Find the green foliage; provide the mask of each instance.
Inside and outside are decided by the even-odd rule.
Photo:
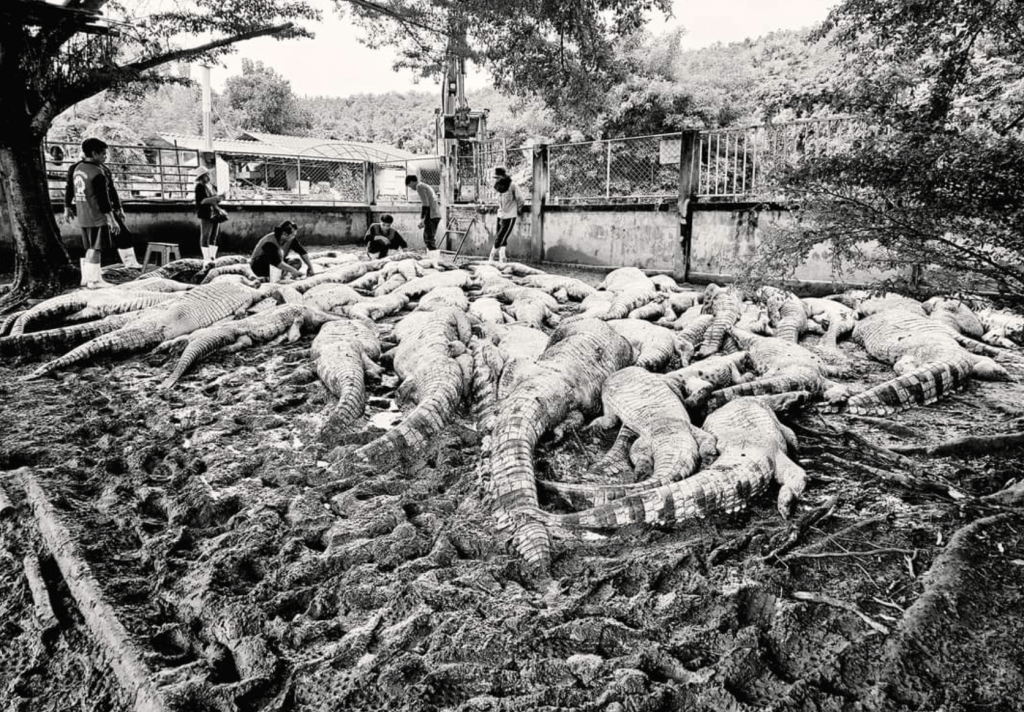
[[[875,270],[898,269],[905,278],[913,265],[933,289],[996,289],[1024,299],[1024,180],[1024,147],[1019,129],[1024,121],[1024,38],[1019,31],[1024,21],[1024,3],[1004,1],[982,3],[950,0],[926,3],[897,0],[846,0],[834,10],[823,30],[845,54],[832,97],[834,109],[859,111],[865,124],[873,124],[875,137],[852,143],[842,151],[807,160],[779,176],[779,189],[798,198],[796,227],[772,231],[761,243],[762,257],[755,269],[781,274],[804,258],[819,242],[828,248],[838,263]]]
[[[225,87],[225,98],[227,106],[236,113],[241,129],[280,134],[301,135],[307,131],[310,123],[292,92],[290,82],[262,62],[242,58],[242,74],[228,78]]]

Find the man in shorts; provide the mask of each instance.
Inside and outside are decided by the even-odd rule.
[[[69,222],[76,217],[82,233],[83,246],[86,251],[85,258],[80,262],[83,285],[90,289],[102,288],[110,285],[102,279],[101,266],[102,250],[112,246],[112,238],[120,233],[113,211],[121,211],[121,204],[109,172],[103,165],[108,155],[108,145],[99,138],[88,138],[82,144],[84,159],[69,169],[65,193],[65,221]]]
[[[418,226],[423,229],[423,239],[426,250],[430,253],[438,252],[435,243],[435,238],[441,218],[441,214],[435,191],[429,185],[420,182],[416,175],[408,175],[405,180],[406,187],[415,190],[421,201],[421,220]],[[429,255],[436,258],[439,254]]]
[[[401,251],[409,246],[399,232],[392,227],[394,220],[393,216],[384,213],[378,223],[371,224],[364,238],[367,254],[372,259],[379,259],[387,256],[390,250],[395,249]]]

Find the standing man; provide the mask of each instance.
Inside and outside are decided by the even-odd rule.
[[[497,167],[495,171],[495,182],[494,187],[498,195],[497,225],[495,241],[489,255],[488,261],[494,262],[496,255],[499,262],[503,263],[507,262],[506,251],[507,242],[525,202],[521,188],[507,174],[505,168]]]
[[[70,167],[66,181],[64,218],[67,223],[77,217],[86,256],[80,262],[83,286],[93,289],[109,286],[102,278],[101,267],[102,250],[112,245],[112,236],[118,235],[119,228],[114,216],[115,210],[123,215],[119,198],[110,173],[103,165],[108,156],[108,144],[97,138],[87,138],[82,144],[84,159]]]
[[[408,175],[405,180],[406,187],[416,191],[422,203],[421,212],[421,220],[418,226],[423,229],[423,239],[428,256],[436,258],[438,250],[435,244],[435,238],[441,218],[441,214],[436,194],[430,186],[419,182],[418,178],[414,175]]]

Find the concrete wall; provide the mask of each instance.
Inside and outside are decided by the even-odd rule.
[[[630,266],[654,270],[675,270],[681,252],[679,219],[674,204],[670,206],[657,205],[549,206],[545,208],[543,235],[543,259],[548,262],[594,265]]]

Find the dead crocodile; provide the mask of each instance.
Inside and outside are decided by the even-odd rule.
[[[349,427],[362,416],[365,406],[365,376],[378,377],[383,370],[376,362],[382,352],[376,325],[371,320],[357,319],[342,319],[324,324],[313,341],[311,353],[319,377],[327,389],[337,400],[327,413],[327,420],[322,435],[332,438]]]
[[[165,341],[187,334],[238,313],[244,313],[247,308],[264,296],[261,292],[239,283],[227,282],[216,282],[198,286],[176,298],[145,311],[139,317],[111,332],[107,333],[79,346],[63,356],[42,366],[32,373],[28,378],[36,378],[83,361],[102,356],[136,352],[157,346]]]
[[[268,342],[286,335],[291,342],[297,340],[302,330],[315,331],[326,323],[341,318],[324,311],[300,304],[285,304],[241,319],[223,322],[196,330],[165,342],[158,347],[158,351],[169,350],[184,345],[183,351],[173,371],[161,385],[165,390],[177,383],[183,375],[200,361],[218,350],[230,353],[258,344]]]
[[[833,350],[838,350],[838,340],[853,332],[857,317],[856,312],[851,308],[835,300],[819,298],[803,298],[803,304],[810,320],[826,330],[819,342],[819,346]]]
[[[609,320],[626,318],[633,311],[650,303],[658,298],[657,288],[650,278],[640,269],[634,267],[618,268],[609,273],[601,284],[600,288],[612,293],[613,297],[607,312],[598,318]]]
[[[490,469],[489,496],[492,512],[504,526],[512,526],[516,547],[528,563],[546,567],[550,559],[550,541],[546,528],[530,515],[539,508],[533,456],[535,447],[544,433],[569,421],[580,422],[583,418],[582,413],[596,409],[604,380],[612,373],[629,365],[633,359],[632,349],[628,342],[601,320],[587,319],[559,326],[552,335],[548,347],[535,363],[521,369],[507,393],[499,403],[489,456]]]
[[[401,457],[420,457],[427,451],[432,438],[455,418],[457,407],[471,386],[473,361],[468,349],[471,337],[471,327],[467,315],[461,309],[442,307],[434,311],[414,311],[396,324],[392,335],[398,342],[392,357],[394,371],[403,380],[396,395],[401,402],[417,404],[397,426],[355,451],[354,456],[359,460],[377,465],[390,463]]]
[[[578,279],[570,277],[550,274],[541,274],[524,277],[521,281],[521,285],[540,289],[555,297],[561,303],[569,300],[582,301],[597,291],[595,288]]]
[[[937,320],[961,334],[976,340],[981,340],[986,332],[985,328],[978,317],[963,300],[938,297],[933,297],[922,304],[925,311],[930,317]]]
[[[747,398],[731,402],[707,417],[702,429],[715,438],[719,456],[713,464],[691,477],[633,494],[587,510],[563,515],[543,514],[542,520],[556,525],[600,529],[616,528],[639,523],[669,523],[743,509],[766,489],[773,479],[780,484],[776,508],[784,517],[789,515],[795,502],[806,487],[806,472],[787,455],[787,446],[795,450],[797,443],[793,432],[778,421],[774,413],[756,398]]]
[[[595,485],[548,482],[539,483],[543,490],[554,493],[574,507],[595,506],[687,477],[698,468],[702,458],[712,458],[716,452],[713,439],[692,425],[680,393],[671,380],[638,367],[628,367],[607,376],[601,389],[601,398],[604,410],[603,416],[592,423],[592,427],[609,429],[619,424],[638,436],[630,451],[630,458],[638,474],[651,473],[648,478],[638,483]]]
[[[735,325],[742,313],[742,296],[734,287],[724,288],[714,284],[709,284],[705,291],[703,299],[703,313],[712,314],[714,318],[704,335],[703,339],[697,353],[697,358],[703,358],[718,352],[729,329]]]
[[[853,332],[853,338],[865,348],[872,357],[892,365],[898,377],[850,398],[846,407],[852,414],[889,415],[916,405],[926,405],[937,401],[946,393],[964,384],[971,375],[992,380],[1010,380],[1006,370],[990,358],[971,353],[963,346],[984,347],[977,342],[971,342],[940,322],[911,311],[895,308],[878,312],[859,321]]]
[[[635,358],[635,365],[648,370],[658,370],[668,365],[669,361],[678,354],[677,345],[674,332],[660,326],[645,321],[632,319],[609,320],[609,325],[629,341],[634,350]]]
[[[804,303],[796,295],[789,291],[766,285],[760,288],[757,295],[758,300],[764,304],[776,338],[797,343],[801,334],[807,330],[807,315]]]
[[[750,396],[806,392],[812,395],[825,395],[830,401],[846,396],[846,389],[831,382],[826,376],[836,373],[836,369],[823,361],[819,356],[798,344],[773,337],[762,337],[733,327],[731,334],[741,348],[748,352],[758,377],[745,383],[714,391],[709,400],[709,408],[715,409],[730,401],[746,396]]]
[[[142,310],[175,298],[177,294],[169,292],[153,292],[116,288],[97,290],[79,290],[42,301],[24,312],[12,323],[10,335],[15,336],[31,331],[31,327],[40,322],[48,322],[89,309],[91,318],[99,318],[111,315]]]
[[[326,311],[334,311],[338,308],[361,302],[364,298],[348,285],[337,283],[323,283],[305,291],[302,296],[305,304]]]

